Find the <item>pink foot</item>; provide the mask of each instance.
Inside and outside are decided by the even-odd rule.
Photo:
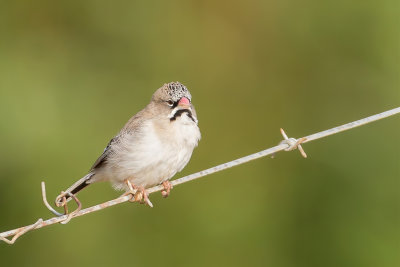
[[[123,194],[124,196],[129,195],[131,195],[132,196],[130,200],[128,201],[133,202],[146,203],[148,206],[153,207],[153,205],[150,200],[149,198],[149,194],[147,192],[143,187],[139,187],[133,184],[128,180],[125,181],[128,187],[128,191]]]
[[[165,189],[161,191],[163,197],[165,198],[169,196],[170,192],[173,187],[173,185],[167,180],[168,181],[164,181],[162,184],[164,188]]]

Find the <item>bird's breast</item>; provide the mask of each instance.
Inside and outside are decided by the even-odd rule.
[[[197,125],[197,119],[193,118],[191,113],[183,113],[174,120],[170,120],[168,124],[165,128],[169,129],[170,140],[173,140],[179,146],[183,145],[189,146],[193,148],[197,146],[199,140],[200,140],[201,136],[199,128]]]
[[[121,173],[117,180],[122,180],[130,178],[133,183],[137,185],[146,187],[158,184],[170,178],[185,167],[189,160],[200,138],[200,132],[196,123],[186,123],[184,116],[173,122],[165,120],[164,122],[155,120],[150,120],[143,124],[140,130],[125,137],[124,141],[110,163]]]

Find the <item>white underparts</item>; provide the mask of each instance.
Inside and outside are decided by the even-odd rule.
[[[162,183],[164,181],[169,179],[184,168],[190,159],[193,151],[201,137],[199,129],[196,123],[189,117],[186,111],[180,116],[175,119],[177,120],[170,121],[171,116],[168,120],[161,124],[151,120],[144,123],[139,131],[125,135],[118,144],[113,147],[113,151],[107,159],[107,163],[97,171],[94,177],[97,180],[107,180],[111,181],[116,189],[126,189],[124,181],[128,179],[137,186],[147,187]],[[179,109],[175,108],[169,116],[172,115]]]

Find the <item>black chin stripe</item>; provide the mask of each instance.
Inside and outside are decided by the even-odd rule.
[[[187,113],[187,116],[194,122],[195,122],[194,118],[192,116],[192,112],[188,109],[181,109],[176,111],[172,118],[170,118],[170,121],[174,121],[183,114],[186,113]]]

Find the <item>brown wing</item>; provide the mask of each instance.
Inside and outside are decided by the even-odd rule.
[[[116,136],[110,140],[108,144],[104,150],[102,154],[96,161],[91,168],[90,171],[92,171],[96,168],[98,168],[102,166],[107,160],[107,159],[111,152],[111,146],[117,142],[118,142],[119,136],[118,134],[117,136]]]
[[[110,140],[107,146],[104,150],[102,154],[96,161],[93,165],[90,171],[92,171],[97,168],[99,168],[106,163],[107,159],[110,155],[112,153],[112,149],[111,147],[116,145],[116,144],[120,142],[120,140],[124,135],[133,133],[138,128],[145,117],[149,117],[149,113],[144,110],[146,109],[144,109],[131,118],[130,119],[125,125],[120,132],[120,133]]]

